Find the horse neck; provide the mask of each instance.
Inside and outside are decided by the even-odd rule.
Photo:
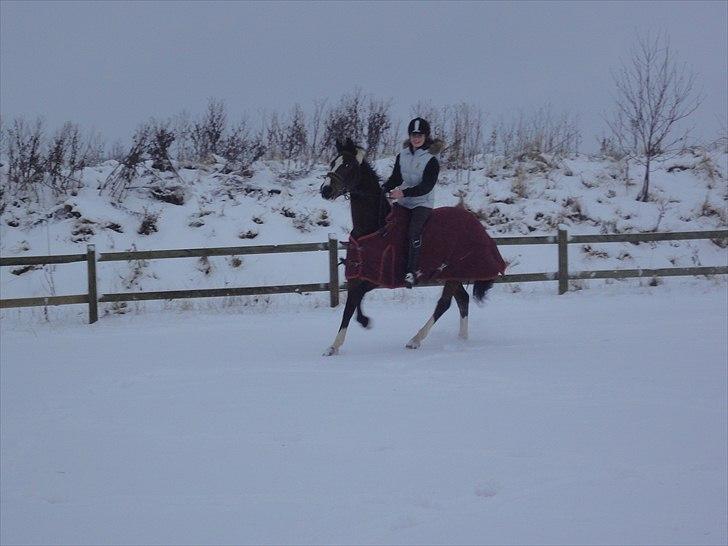
[[[353,229],[351,234],[355,238],[375,232],[384,225],[384,221],[390,210],[390,206],[379,184],[378,176],[365,162],[360,182],[351,196],[351,208]]]

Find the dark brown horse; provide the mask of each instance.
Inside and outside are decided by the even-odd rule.
[[[340,196],[345,195],[350,197],[353,228],[351,234],[354,239],[373,233],[382,228],[391,209],[389,202],[381,187],[379,177],[365,159],[365,151],[348,139],[345,144],[336,143],[337,157],[331,162],[330,169],[326,176],[327,180],[321,186],[321,194],[324,199],[333,200]],[[462,283],[456,280],[449,280],[444,283],[443,290],[433,314],[422,328],[407,342],[406,347],[412,349],[418,348],[434,324],[449,308],[454,297],[460,312],[460,324],[459,337],[466,340],[468,336],[468,317],[469,297]],[[357,314],[357,320],[364,328],[369,328],[371,324],[370,319],[362,311],[361,305],[364,295],[378,285],[366,280],[353,278],[348,280],[348,286],[346,302],[340,327],[333,344],[325,350],[324,356],[337,354],[344,342],[348,326],[355,310]],[[494,285],[492,280],[476,281],[473,286],[473,295],[478,302],[482,301],[486,292]]]

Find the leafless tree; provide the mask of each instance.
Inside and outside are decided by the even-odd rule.
[[[649,197],[650,169],[654,160],[681,147],[687,137],[687,131],[677,133],[676,124],[691,115],[700,105],[702,97],[694,92],[695,75],[685,64],[679,63],[670,47],[669,39],[662,34],[654,38],[639,36],[629,56],[613,74],[616,91],[614,112],[606,121],[619,146],[631,157],[644,164],[645,169],[642,187],[637,197],[637,201],[647,201]]]

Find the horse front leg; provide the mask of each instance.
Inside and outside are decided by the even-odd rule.
[[[410,349],[416,349],[420,347],[422,341],[426,338],[435,322],[449,309],[453,295],[454,295],[457,283],[448,280],[445,285],[441,296],[437,303],[435,310],[433,314],[413,338],[408,341],[406,347]]]
[[[337,354],[340,348],[344,343],[348,327],[355,310],[359,307],[364,294],[361,283],[354,283],[350,282],[347,292],[347,297],[341,324],[338,332],[332,345],[326,349],[322,356],[331,356]]]

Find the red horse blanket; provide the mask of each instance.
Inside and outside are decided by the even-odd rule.
[[[419,281],[424,282],[452,280],[466,281],[491,280],[504,273],[506,265],[493,241],[475,215],[461,207],[442,207],[434,209],[424,227],[419,267],[423,274]],[[407,234],[410,211],[404,207],[394,206],[383,227],[376,232],[356,239],[350,237],[347,252],[345,273],[346,279],[363,279],[388,288],[403,287],[408,245]]]

